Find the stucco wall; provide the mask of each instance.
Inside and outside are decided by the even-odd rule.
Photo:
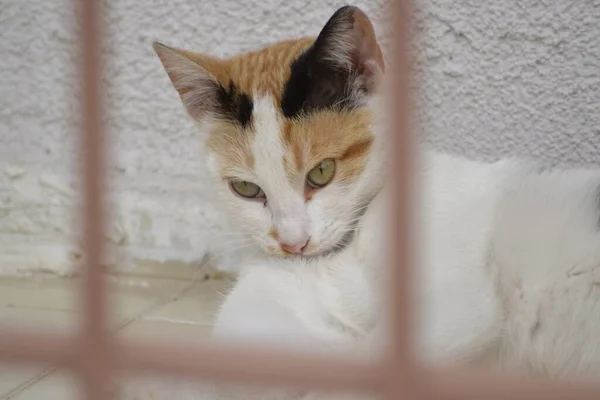
[[[573,164],[600,164],[600,0],[577,0],[534,1],[530,0],[461,0],[457,1],[421,0],[423,10],[417,21],[420,37],[417,43],[419,61],[417,68],[423,75],[422,87],[423,105],[420,109],[420,121],[430,140],[443,147],[472,157],[492,159],[508,155],[519,155],[553,162]]]
[[[599,162],[600,135],[600,1],[419,0],[415,17],[417,69],[420,88],[419,129],[435,146],[474,157],[491,159],[515,153],[565,163]],[[169,44],[225,56],[287,38],[316,33],[333,11],[344,2],[331,0],[275,1],[120,0],[107,2],[108,36],[106,43],[109,107],[106,119],[111,132],[113,155],[109,171],[113,184],[114,219],[109,237],[122,250],[117,257],[200,260],[218,241],[221,221],[205,178],[201,148],[194,136],[194,130],[150,45],[155,38]],[[4,273],[45,269],[66,273],[77,255],[70,245],[74,241],[76,145],[77,121],[76,34],[70,0],[2,0],[0,4],[0,187],[0,270]],[[376,21],[387,15],[378,1],[356,1]]]

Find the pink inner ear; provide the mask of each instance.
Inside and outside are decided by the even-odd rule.
[[[383,71],[383,61],[380,48],[373,35],[372,26],[361,26],[361,19],[356,19],[351,34],[353,35],[354,53],[351,58],[353,61],[356,73],[361,76],[363,80],[362,85],[366,91],[371,92],[375,90],[380,82]],[[378,57],[381,57],[381,63]]]
[[[206,114],[214,108],[213,104],[215,101],[212,91],[213,89],[209,87],[207,88],[199,87],[197,88],[188,90],[187,92],[181,95],[181,99],[190,117],[195,120],[200,120],[206,116]]]
[[[217,91],[219,87],[218,83],[203,66],[192,59],[193,54],[182,50],[155,43],[153,46],[165,69],[174,87],[177,91],[189,115],[195,120],[201,120],[209,113],[214,111],[218,105]],[[205,62],[212,65],[217,62],[207,57]]]
[[[376,37],[373,26],[369,18],[360,10],[356,10],[353,14],[354,21],[352,30],[356,40],[359,62],[362,64],[369,64],[370,61],[374,61],[381,71],[382,73],[385,68],[382,51],[381,50]]]
[[[359,48],[359,56],[360,60],[367,61],[368,61],[373,58],[372,57],[372,50],[366,40],[362,39]]]

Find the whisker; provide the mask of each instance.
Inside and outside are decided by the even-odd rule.
[[[193,287],[198,280],[202,273],[207,269],[211,267],[211,263],[215,261],[219,257],[223,256],[225,253],[239,250],[253,246],[256,243],[250,243],[249,245],[241,246],[232,249],[228,249],[222,252],[218,253],[205,262],[203,264],[194,275],[190,284],[187,288]],[[224,297],[227,295],[218,291],[217,293]]]
[[[223,233],[218,233],[214,236],[251,236],[249,233],[245,232],[227,232]]]
[[[256,243],[252,242],[250,243],[245,245],[232,248],[229,248],[223,251],[217,253],[212,256],[206,263],[207,265],[211,266],[211,263],[215,261],[219,258],[227,254],[227,253],[236,251],[254,246],[256,246]],[[246,240],[250,241],[250,238]]]

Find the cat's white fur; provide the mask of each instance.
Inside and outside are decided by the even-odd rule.
[[[518,369],[526,373],[555,377],[600,376],[600,248],[600,170],[548,170],[532,163],[511,159],[493,163],[483,163],[421,149],[416,167],[417,196],[414,218],[416,257],[417,346],[423,362],[472,364],[489,367]],[[381,96],[372,96],[370,107],[377,114],[372,127],[375,138],[365,171],[349,186],[333,182],[306,203],[301,195],[303,182],[289,183],[282,161],[285,150],[281,136],[282,122],[272,99],[253,94],[254,141],[252,146],[255,163],[253,171],[241,168],[226,171],[225,175],[256,183],[266,192],[269,206],[234,196],[223,176],[220,154],[208,152],[208,166],[216,180],[214,185],[242,238],[238,243],[259,251],[245,253],[237,283],[221,307],[214,329],[214,340],[286,347],[321,354],[351,348],[372,356],[383,350],[385,326],[382,282],[386,282],[385,253],[386,192],[381,190],[385,180],[386,134],[391,132],[381,117]],[[325,394],[249,389],[229,385],[193,393],[191,398],[226,400],[325,399]],[[308,236],[318,245],[309,258],[270,258],[263,254],[279,243],[268,233],[275,225],[281,241],[295,242]],[[354,226],[361,209],[374,197],[351,243],[338,253],[329,253]],[[211,122],[208,117],[201,121],[201,129],[207,136]]]
[[[418,353],[424,362],[466,364],[503,368],[552,377],[594,376],[600,376],[600,214],[600,170],[545,170],[536,164],[511,159],[487,164],[420,149],[416,167],[415,250],[417,339]],[[303,182],[289,183],[282,161],[285,150],[281,136],[282,122],[272,99],[252,94],[255,133],[252,146],[255,163],[253,172],[241,167],[223,172],[219,154],[210,151],[207,156],[217,191],[241,239],[234,239],[232,245],[246,250],[236,284],[220,310],[214,329],[214,341],[278,346],[320,354],[351,348],[371,357],[382,353],[385,342],[383,284],[386,280],[385,253],[386,192],[384,188],[387,133],[392,133],[381,116],[386,104],[379,95],[368,99],[376,117],[371,128],[376,137],[364,171],[350,186],[333,182],[306,203],[301,195]],[[342,395],[253,389],[226,385],[179,395],[179,399],[236,400],[340,399]],[[269,232],[274,225],[282,242],[298,242],[309,236],[318,247],[304,256],[319,255],[313,258],[266,258],[270,246],[279,246]],[[233,196],[224,175],[258,184],[266,193],[270,205]],[[338,253],[329,253],[353,227],[363,208],[374,197],[351,243]],[[164,66],[170,71],[173,53],[162,48]],[[206,138],[210,129],[210,116],[198,122]],[[335,41],[343,51],[355,42]]]
[[[516,160],[507,160],[488,164],[423,150],[417,167],[418,197],[416,212],[418,331],[419,354],[426,362],[469,363],[492,367],[521,369],[524,373],[541,374],[552,377],[600,375],[600,261],[600,205],[599,200],[600,170],[545,170],[536,165]],[[243,271],[236,286],[226,299],[215,326],[215,340],[237,340],[315,351],[338,350],[345,345],[373,346],[370,352],[382,345],[380,337],[369,343],[382,316],[382,253],[384,240],[382,228],[386,216],[383,193],[376,198],[365,216],[358,237],[343,252],[316,260],[266,260]],[[219,398],[253,398],[253,391],[241,390]],[[298,394],[272,392],[272,397],[260,392],[260,398],[288,398]]]

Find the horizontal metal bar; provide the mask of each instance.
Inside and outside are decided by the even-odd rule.
[[[139,341],[121,342],[116,348],[118,368],[129,374],[145,374],[177,376],[197,380],[228,381],[284,386],[292,388],[305,388],[367,392],[379,390],[381,386],[381,370],[378,364],[365,362],[355,357],[336,358],[311,356],[303,354],[270,350],[266,348],[230,347],[219,347],[199,344]]]
[[[117,372],[129,375],[164,375],[199,380],[254,382],[270,385],[287,385],[295,387],[339,390],[378,391],[382,386],[383,368],[373,363],[362,362],[353,357],[337,358],[321,358],[257,348],[227,347],[216,347],[199,344],[185,344],[156,341],[127,340],[117,342],[116,349]],[[477,370],[431,369],[417,375],[422,384],[419,388],[425,398],[433,400],[512,400],[540,398],[547,400],[600,400],[600,382],[578,381],[553,381],[541,379],[526,379]],[[0,363],[11,364],[51,364],[75,369],[79,367],[76,356],[80,343],[70,336],[41,331],[36,332],[3,328],[0,332]]]
[[[233,381],[244,383],[258,382],[267,385],[283,385],[294,387],[341,390],[372,391],[378,388],[380,374],[376,364],[366,363],[351,357],[337,358],[320,357],[263,349],[238,347],[228,348],[197,344],[183,344],[164,341],[128,341],[120,341],[116,348],[114,359],[118,372],[130,375],[165,375],[200,380]],[[50,364],[77,369],[81,366],[77,356],[83,342],[75,338],[50,333],[10,330],[3,330],[0,335],[0,363]]]
[[[586,381],[561,381],[541,379],[529,379],[481,370],[447,370],[437,370],[420,375],[424,381],[422,387],[425,392],[425,398],[432,400],[526,400],[536,399],[551,400],[600,400],[600,382]]]
[[[60,366],[70,366],[74,365],[78,348],[77,344],[78,340],[72,337],[43,331],[43,330],[30,331],[2,328],[0,331],[0,363],[10,363],[11,366],[19,363],[32,364],[50,364]]]

